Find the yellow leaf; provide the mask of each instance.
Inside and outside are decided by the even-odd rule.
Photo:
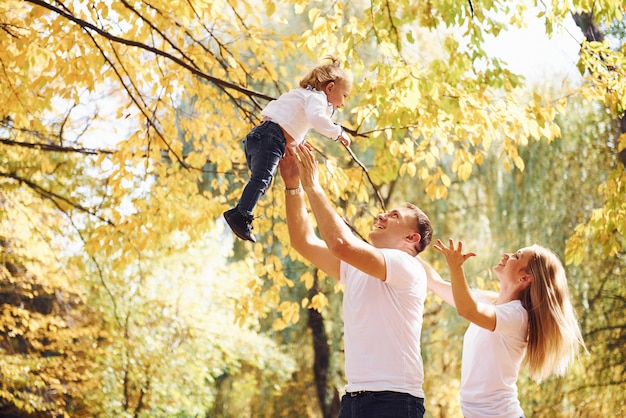
[[[438,199],[443,199],[447,198],[448,192],[448,188],[444,186],[438,186],[436,190],[436,192],[435,197]]]
[[[391,155],[395,157],[398,156],[399,152],[400,144],[394,141],[389,146],[389,151]]]
[[[320,313],[322,309],[328,305],[328,300],[324,294],[323,293],[319,293],[312,297],[309,307],[318,311]]]
[[[271,17],[275,12],[276,8],[276,6],[274,2],[267,2],[269,3],[265,3],[265,9],[266,15],[267,17]]]
[[[449,187],[450,187],[451,183],[449,176],[444,173],[445,174],[441,174],[441,181],[444,186]]]
[[[411,177],[415,177],[416,173],[416,167],[415,163],[411,162],[410,161],[407,165],[407,171],[409,176]]]
[[[277,318],[273,321],[272,325],[272,329],[275,331],[281,331],[285,329],[286,328],[286,324],[284,320],[281,318]]]
[[[300,281],[305,283],[305,287],[308,291],[309,290],[313,287],[314,281],[315,280],[312,273],[310,271],[307,271],[301,276]]]
[[[458,171],[458,175],[461,180],[466,181],[470,176],[473,168],[472,164],[466,161],[459,166]]]
[[[620,152],[626,149],[626,133],[622,133],[618,139],[618,152]]]

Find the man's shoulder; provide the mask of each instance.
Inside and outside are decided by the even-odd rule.
[[[418,276],[425,276],[425,270],[421,263],[417,259],[416,257],[400,249],[382,248],[381,250],[389,269],[398,270],[403,270],[411,275]]]
[[[402,260],[402,261],[407,262],[414,263],[421,266],[419,262],[416,257],[403,250],[399,249],[391,248],[379,248],[387,258],[387,254],[391,257]]]

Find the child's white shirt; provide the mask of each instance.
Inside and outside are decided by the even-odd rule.
[[[321,134],[334,140],[338,138],[342,132],[342,127],[332,121],[333,107],[329,102],[325,93],[314,89],[297,88],[281,95],[277,100],[271,101],[261,113],[263,117],[278,124],[294,139],[295,145],[303,143],[307,132],[312,128]]]

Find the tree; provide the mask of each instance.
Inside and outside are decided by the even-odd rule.
[[[624,67],[626,48],[623,37],[616,40],[619,46],[614,51],[604,36],[601,26],[617,25],[623,18],[617,4],[615,10],[580,12],[574,15],[574,19],[585,35],[586,41],[582,46],[580,63],[581,71],[588,71],[590,83],[582,90],[587,96],[596,100],[604,106],[613,119],[613,128],[607,134],[606,143],[619,157],[602,188],[605,195],[604,206],[596,209],[592,212],[588,223],[580,225],[570,239],[568,250],[568,259],[572,262],[579,264],[584,253],[584,241],[590,238],[602,245],[604,253],[614,255],[623,251],[626,242],[623,238],[626,234],[626,204],[623,199],[625,191],[624,187],[626,159],[626,104],[624,92],[626,91],[626,71]],[[613,24],[612,19],[618,20]]]
[[[0,416],[62,416],[70,410],[74,416],[84,416],[91,409],[80,394],[96,390],[97,382],[92,379],[96,355],[103,337],[96,316],[87,304],[77,280],[79,270],[59,254],[64,243],[58,232],[68,227],[50,210],[41,209],[37,199],[16,189],[12,190],[3,189],[0,203]]]
[[[337,197],[340,211],[358,234],[365,236],[370,222],[362,215],[374,213],[396,198],[396,178],[418,179],[429,198],[447,198],[449,185],[471,178],[485,158],[496,148],[506,168],[524,168],[520,147],[539,139],[552,141],[561,134],[553,118],[564,109],[564,102],[550,102],[540,95],[519,96],[524,80],[507,70],[506,64],[486,54],[481,43],[486,34],[497,35],[506,25],[496,16],[503,13],[512,25],[522,25],[522,4],[513,9],[508,2],[436,2],[312,3],[299,1],[250,3],[154,1],[139,2],[50,2],[42,0],[9,0],[0,5],[0,68],[0,112],[2,139],[0,176],[3,188],[19,188],[36,193],[70,220],[87,260],[85,280],[101,283],[91,288],[99,303],[108,298],[106,322],[119,331],[130,312],[149,319],[149,312],[132,304],[145,283],[144,261],[153,258],[152,245],[182,233],[189,238],[175,252],[184,253],[193,242],[204,237],[237,194],[247,175],[238,141],[256,120],[263,103],[294,86],[300,76],[326,54],[338,55],[353,73],[358,87],[340,120],[358,138],[352,150],[337,149],[313,135],[310,140],[325,163],[324,186]],[[294,280],[280,268],[285,258],[298,259],[287,246],[280,190],[271,190],[259,206],[257,229],[263,235],[257,244],[244,246],[247,261],[255,266],[248,297],[240,299],[237,311],[240,323],[277,312],[276,331],[298,320],[300,301],[289,299]],[[624,179],[617,174],[607,182],[607,208],[593,225],[622,221],[621,208]],[[598,77],[580,92],[593,100],[601,96],[616,110],[624,87]],[[606,0],[595,4],[594,15],[604,20],[621,19],[619,2]],[[547,30],[569,16],[570,9],[557,5],[545,15]],[[283,23],[294,14],[309,24],[307,31]],[[607,251],[621,251],[622,241],[612,238],[604,241]],[[567,259],[580,260],[580,247],[573,238]],[[577,1],[571,6],[579,13],[590,12],[585,3]],[[306,308],[325,308],[311,298],[303,300]],[[59,155],[76,157],[82,163],[66,164]],[[102,126],[121,128],[103,138]],[[603,241],[605,234],[600,227],[590,238]],[[149,383],[137,378],[136,394]],[[618,64],[624,53],[617,50],[611,57]],[[174,253],[162,247],[159,258]],[[316,301],[328,299],[322,291]]]

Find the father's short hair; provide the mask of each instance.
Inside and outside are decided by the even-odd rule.
[[[432,225],[430,220],[426,214],[419,208],[415,204],[407,203],[403,206],[410,209],[415,213],[417,221],[417,231],[421,237],[420,241],[416,244],[415,249],[418,254],[425,250],[429,246],[432,239],[433,231]]]

